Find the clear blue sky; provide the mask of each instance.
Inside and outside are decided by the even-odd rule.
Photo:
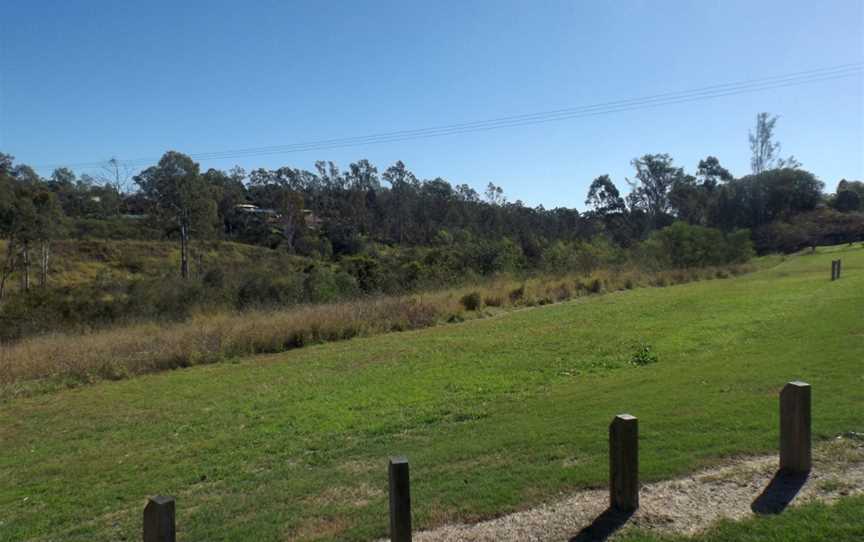
[[[696,1],[537,2],[521,1],[349,2],[37,1],[6,3],[0,23],[0,150],[32,165],[155,157],[170,149],[191,153],[274,145],[417,128],[578,106],[864,61],[864,1]],[[202,167],[311,167],[318,158],[345,164],[366,157],[382,170],[399,158],[421,178],[442,177],[480,189],[490,181],[502,185],[509,200],[581,207],[591,179],[608,172],[622,188],[634,156],[666,151],[691,172],[700,158],[713,153],[738,176],[749,171],[747,132],[759,110],[781,115],[777,132],[784,154],[793,154],[833,189],[840,177],[864,179],[864,82],[858,77],[683,104],[522,127],[439,138],[300,153],[202,162]]]

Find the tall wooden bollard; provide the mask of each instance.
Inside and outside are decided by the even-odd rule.
[[[837,262],[836,260],[832,260],[831,265],[831,281],[832,281],[836,280],[837,276]]]
[[[841,278],[842,266],[842,259],[838,259],[837,262],[837,279],[839,279]]]
[[[808,383],[795,381],[786,384],[780,394],[780,470],[796,473],[805,473],[810,471],[812,465],[811,452],[811,387]]]
[[[388,471],[389,475],[390,532],[391,542],[411,542],[412,538],[409,464],[406,457],[395,457],[390,459]]]
[[[610,494],[610,508],[627,512],[636,510],[639,506],[638,457],[638,419],[630,414],[620,414],[615,417],[609,427],[609,448],[610,470],[609,474]]]
[[[162,496],[150,497],[144,511],[143,534],[143,542],[176,542],[175,517],[175,499],[172,497]]]

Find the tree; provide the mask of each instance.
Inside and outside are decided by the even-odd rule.
[[[14,161],[14,157],[10,155],[0,152],[0,177],[11,175],[12,170]]]
[[[699,225],[704,225],[707,220],[708,203],[713,190],[698,182],[697,178],[689,175],[685,175],[675,180],[669,192],[670,205],[678,219],[685,220],[688,224]]]
[[[0,301],[2,301],[6,282],[14,267],[16,254],[15,237],[15,218],[16,196],[15,183],[11,176],[13,157],[0,153],[0,238],[7,238],[7,244],[3,267],[0,271]]]
[[[34,220],[34,239],[39,243],[40,253],[40,287],[46,287],[48,280],[51,242],[62,233],[63,213],[57,197],[54,193],[43,189],[37,191],[33,194]]]
[[[391,234],[399,243],[404,242],[406,231],[412,219],[412,201],[419,187],[419,182],[415,175],[409,170],[402,161],[398,161],[382,173],[383,180],[390,184],[390,192],[392,203],[392,217],[393,225]]]
[[[221,170],[209,169],[204,175],[205,180],[210,186],[217,204],[217,214],[225,234],[232,235],[235,231],[240,220],[236,211],[236,206],[247,202],[247,191],[243,181],[246,175],[242,168],[235,167],[227,174]]]
[[[862,204],[862,200],[858,193],[852,190],[842,190],[837,192],[833,205],[835,209],[841,212],[848,212],[861,210]]]
[[[721,183],[731,181],[733,178],[732,174],[725,168],[721,166],[718,159],[713,156],[709,156],[699,162],[697,168],[696,178],[700,180],[702,185],[708,189],[712,189]]]
[[[101,170],[96,176],[101,185],[112,187],[119,195],[130,192],[133,168],[127,163],[121,161],[114,156],[101,166]]]
[[[738,228],[755,228],[776,220],[785,220],[796,214],[812,211],[822,200],[822,189],[825,185],[811,173],[805,170],[785,168],[781,169],[775,168],[756,175],[749,175],[728,183],[724,188],[730,195],[728,211],[735,213],[735,221],[731,226]]]
[[[646,213],[652,228],[656,229],[666,224],[671,207],[669,196],[669,191],[676,182],[681,182],[685,176],[682,168],[678,168],[673,165],[673,160],[669,154],[649,154],[631,161],[636,170],[635,180],[626,179],[631,188],[631,192],[628,196],[628,201],[632,210],[640,210]]]
[[[499,186],[497,186],[493,183],[489,182],[486,188],[485,192],[485,196],[488,203],[495,206],[503,206],[506,202],[506,198],[504,195],[503,189]]]
[[[38,186],[31,184],[18,183],[15,187],[12,201],[8,234],[10,252],[7,259],[8,265],[8,272],[4,272],[2,283],[13,272],[17,264],[21,271],[21,290],[26,291],[30,290],[30,249],[33,242],[38,239],[37,211],[34,205],[34,193]]]
[[[304,220],[302,212],[303,208],[303,195],[287,188],[282,188],[276,193],[276,197],[274,203],[274,209],[277,213],[280,232],[288,251],[293,253],[295,250],[295,242],[301,229],[304,227]]]
[[[3,269],[0,273],[0,298],[2,298],[8,278],[17,266],[21,271],[21,289],[27,292],[30,288],[31,247],[33,243],[39,243],[41,251],[40,266],[40,284],[44,287],[47,283],[50,243],[59,232],[62,224],[63,214],[56,195],[48,190],[48,186],[31,168],[21,165],[11,168],[11,156],[0,168],[0,236],[8,238],[7,251]]]
[[[835,195],[832,202],[832,206],[839,211],[846,212],[864,210],[864,182],[860,181],[849,181],[843,178],[838,184]]]
[[[186,279],[190,277],[189,260],[189,246],[194,233],[206,234],[211,231],[216,217],[216,204],[207,182],[200,173],[199,165],[188,156],[174,151],[169,151],[164,154],[157,165],[144,170],[134,178],[141,191],[151,204],[154,217],[163,227],[167,233],[179,233],[181,256],[180,270],[182,278]]]
[[[748,136],[751,152],[751,170],[754,175],[776,168],[796,169],[802,165],[793,155],[785,159],[779,157],[781,147],[780,143],[774,141],[774,129],[779,116],[770,116],[768,112],[757,113],[755,132],[751,131]]]
[[[585,201],[585,205],[591,207],[596,215],[601,216],[605,216],[612,213],[620,213],[626,210],[624,199],[620,195],[619,191],[608,175],[603,175],[595,179],[591,184]]]

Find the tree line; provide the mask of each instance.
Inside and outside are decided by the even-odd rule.
[[[792,250],[820,242],[860,239],[863,234],[861,217],[864,183],[841,180],[834,195],[823,194],[824,184],[793,157],[782,158],[773,132],[778,119],[762,112],[750,137],[752,173],[736,179],[713,155],[700,161],[692,175],[676,164],[669,154],[647,154],[632,160],[633,176],[624,180],[630,191],[625,195],[607,174],[592,181],[585,202],[587,209],[528,207],[520,201],[508,201],[502,188],[490,182],[482,194],[466,184],[455,185],[442,178],[420,180],[401,160],[381,171],[366,159],[352,163],[343,172],[332,162],[317,161],[313,172],[299,168],[204,170],[189,156],[170,150],[154,165],[134,174],[113,159],[99,176],[77,175],[62,167],[45,179],[7,155],[0,155],[0,235],[7,240],[0,284],[1,297],[9,275],[19,269],[24,290],[29,289],[34,257],[39,261],[39,283],[47,283],[52,240],[65,237],[176,239],[180,247],[180,275],[185,279],[192,275],[190,249],[193,240],[225,239],[265,246],[284,252],[327,261],[340,261],[368,253],[370,246],[411,248],[471,245],[479,256],[473,264],[481,275],[501,269],[499,261],[513,256],[526,268],[540,268],[563,244],[576,248],[601,237],[616,247],[634,248],[677,221],[725,238],[745,229],[759,251]]]

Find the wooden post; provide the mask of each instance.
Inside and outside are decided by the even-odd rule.
[[[832,260],[831,265],[831,281],[837,280],[836,279],[836,260]]]
[[[388,472],[389,476],[390,534],[392,542],[411,542],[412,538],[410,489],[409,472],[409,464],[406,457],[395,457],[390,459]]]
[[[143,534],[143,542],[176,542],[175,519],[175,499],[172,497],[162,496],[150,497],[144,511]]]
[[[811,458],[811,387],[808,383],[795,381],[786,384],[780,394],[780,469],[796,473],[805,473],[810,471],[812,463]]]
[[[842,261],[843,260],[839,259],[837,261],[837,278],[838,280],[841,276],[842,266]]]
[[[610,508],[621,511],[633,511],[639,507],[638,466],[638,419],[630,414],[620,414],[614,418],[609,427],[609,448],[610,470],[609,476],[610,492]]]

